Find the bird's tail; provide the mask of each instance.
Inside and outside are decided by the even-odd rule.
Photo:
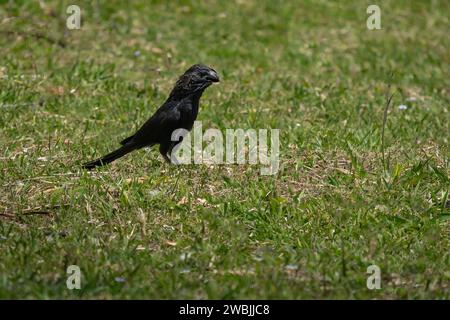
[[[126,145],[102,157],[92,161],[83,164],[82,167],[86,169],[90,170],[98,166],[106,165],[106,164],[110,163],[119,158],[127,154],[135,149],[133,146]]]

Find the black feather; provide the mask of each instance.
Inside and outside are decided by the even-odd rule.
[[[134,150],[134,148],[130,146],[124,146],[100,158],[84,164],[81,166],[85,169],[91,170],[92,169],[98,166],[106,165],[107,164],[125,155]]]

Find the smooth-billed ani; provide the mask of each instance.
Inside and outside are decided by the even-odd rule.
[[[107,164],[135,150],[145,147],[150,147],[159,143],[159,151],[166,161],[170,162],[170,157],[172,150],[179,141],[172,141],[171,137],[174,130],[181,129],[191,130],[198,113],[199,101],[203,91],[213,83],[219,81],[219,76],[215,70],[204,65],[196,64],[191,67],[179,78],[165,103],[161,106],[147,122],[133,135],[121,141],[122,147],[100,158],[87,163],[83,164],[83,168],[90,170],[98,166]]]

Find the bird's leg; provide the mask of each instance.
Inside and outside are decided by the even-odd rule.
[[[176,153],[177,148],[183,139],[183,137],[180,137],[180,139],[177,143],[177,141],[172,142],[169,146],[168,151],[168,155],[170,159],[170,162],[174,164],[179,164],[177,159],[176,158],[172,158],[172,152],[175,150]]]
[[[166,155],[168,154],[162,154],[163,157],[166,162],[170,164],[171,162],[170,158]]]
[[[170,148],[170,144],[160,144],[159,151],[161,155],[162,155],[164,159],[167,163],[171,163],[170,159],[167,155],[167,152],[168,154]]]

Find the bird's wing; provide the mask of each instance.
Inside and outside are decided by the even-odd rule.
[[[169,101],[162,105],[157,111],[134,135],[128,142],[134,144],[138,148],[158,143],[170,137],[173,131],[180,127],[181,116],[178,107],[179,102]]]

